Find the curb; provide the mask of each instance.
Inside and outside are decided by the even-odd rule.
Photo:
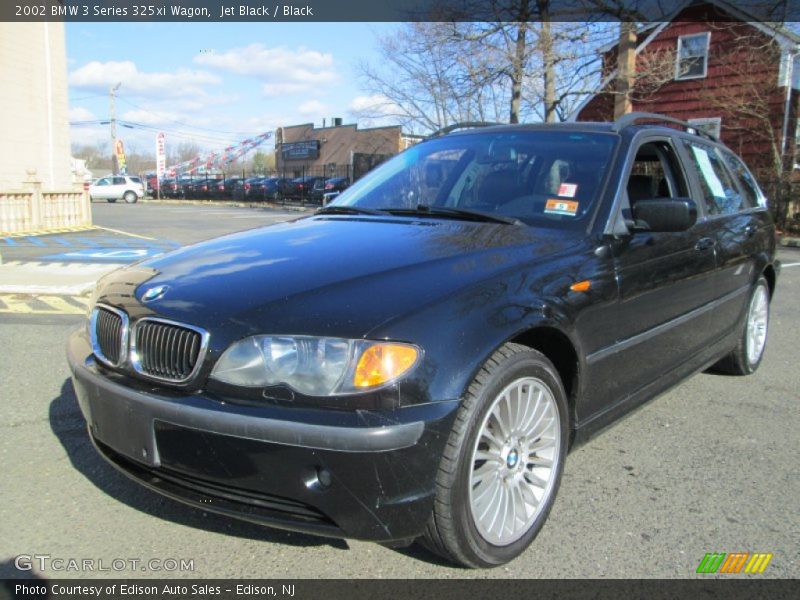
[[[259,202],[226,201],[212,200],[194,200],[164,199],[160,200],[154,199],[144,199],[139,202],[145,204],[187,205],[225,206],[247,208],[267,208],[279,210],[287,210],[291,211],[304,212],[316,210],[320,206],[314,205],[301,206],[295,205],[283,205],[267,201]]]
[[[89,231],[97,229],[99,228],[94,225],[87,225],[83,226],[67,227],[48,229],[34,230],[30,231],[9,233],[0,232],[0,237],[7,238],[29,237],[53,234],[77,232]]]

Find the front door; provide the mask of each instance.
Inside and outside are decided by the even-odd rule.
[[[623,395],[632,394],[698,353],[709,340],[710,303],[714,297],[713,284],[716,262],[716,243],[712,225],[701,220],[686,232],[634,232],[617,240],[612,246],[620,297],[615,316],[616,342],[604,352],[604,369],[609,397],[612,403],[623,400]],[[624,217],[631,219],[630,211],[637,201],[649,198],[686,198],[692,196],[690,185],[673,142],[666,138],[649,138],[638,145],[627,182],[628,205],[622,208]]]

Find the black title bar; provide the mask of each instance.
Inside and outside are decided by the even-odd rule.
[[[546,3],[535,0],[311,0],[292,2],[269,0],[262,2],[247,0],[3,0],[0,4],[0,21],[9,22],[42,21],[91,22],[407,22],[463,21],[508,22],[549,20],[554,21],[621,21],[654,22],[669,19],[676,11],[689,4],[690,0],[550,0]],[[711,2],[735,10],[748,21],[783,22],[800,21],[800,0],[713,0]]]

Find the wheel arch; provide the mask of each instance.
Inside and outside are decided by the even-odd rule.
[[[776,284],[777,275],[774,266],[771,264],[767,264],[762,273],[767,281],[768,286],[769,290],[769,294],[770,300],[773,298]]]
[[[525,346],[538,351],[548,358],[553,364],[560,377],[565,390],[569,410],[570,426],[571,431],[576,421],[576,409],[579,386],[579,379],[581,372],[577,349],[572,339],[560,329],[547,325],[537,325],[516,335],[507,341]]]

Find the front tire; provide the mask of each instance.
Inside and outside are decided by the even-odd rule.
[[[767,338],[769,321],[770,299],[769,285],[762,275],[757,282],[751,293],[744,320],[741,326],[742,330],[736,347],[726,356],[713,366],[713,370],[726,374],[743,376],[751,374],[757,370],[762,360]]]
[[[437,473],[434,508],[421,542],[431,550],[452,561],[468,567],[493,567],[508,562],[522,553],[535,538],[548,516],[559,485],[568,444],[568,412],[565,392],[557,371],[549,360],[539,352],[517,344],[506,344],[493,354],[471,384],[460,408]]]

